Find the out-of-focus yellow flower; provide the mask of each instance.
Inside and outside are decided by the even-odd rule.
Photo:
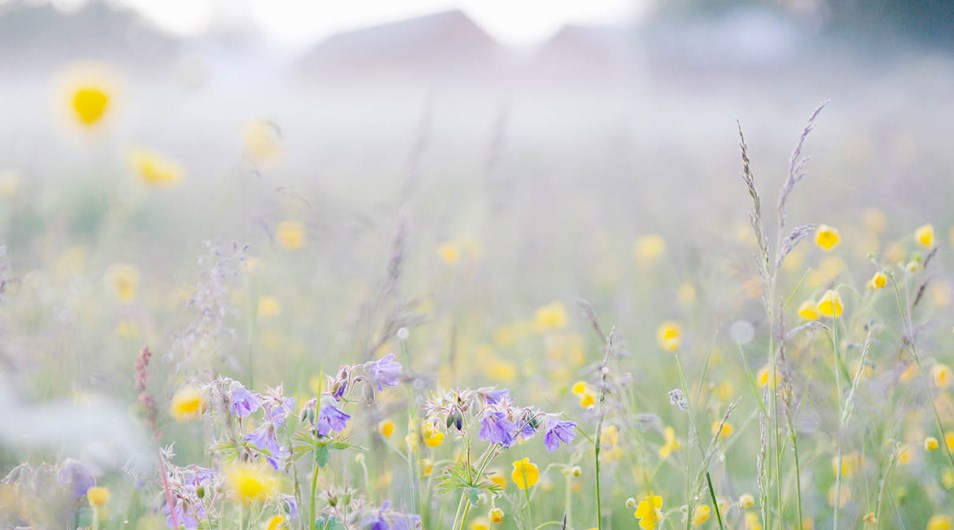
[[[572,393],[578,397],[580,406],[587,409],[593,407],[596,402],[596,394],[584,381],[577,381],[571,388]]]
[[[692,519],[692,526],[701,526],[709,520],[710,514],[710,507],[707,505],[699,505],[694,511]]]
[[[269,468],[265,466],[241,462],[235,462],[228,467],[225,472],[225,479],[228,490],[238,502],[245,504],[250,504],[270,498],[278,491],[278,481]]]
[[[512,480],[519,489],[523,490],[534,486],[539,480],[539,470],[537,466],[530,462],[529,458],[525,458],[513,462]]]
[[[517,372],[517,368],[515,364],[509,361],[494,358],[486,364],[485,372],[488,376],[496,381],[505,382],[511,382],[516,378]]]
[[[171,400],[170,407],[170,413],[173,418],[179,421],[185,421],[198,418],[202,411],[204,403],[204,398],[202,392],[196,387],[192,385],[187,385],[176,391]]]
[[[944,488],[949,490],[954,488],[954,470],[949,468],[945,468],[942,474],[942,484]]]
[[[663,459],[667,458],[674,452],[680,448],[681,444],[675,435],[675,430],[671,427],[666,427],[664,430],[664,444],[658,449],[658,456]]]
[[[914,454],[909,445],[905,444],[898,448],[898,450],[896,458],[898,463],[903,466],[910,465],[913,460]]]
[[[395,423],[389,419],[385,419],[379,423],[377,429],[380,435],[385,438],[390,438],[394,434],[395,428]]]
[[[562,328],[566,326],[568,321],[567,313],[562,303],[558,302],[554,302],[537,309],[535,314],[534,323],[539,330],[546,330]]]
[[[5,200],[10,200],[16,198],[20,189],[20,179],[19,175],[11,171],[7,171],[0,173],[0,199]]]
[[[681,343],[682,330],[679,324],[673,321],[665,321],[657,327],[657,341],[662,348],[668,351],[674,351],[678,349]]]
[[[943,514],[934,514],[929,520],[927,524],[926,530],[952,530],[954,527],[954,520],[951,516]]]
[[[118,322],[115,328],[117,335],[125,339],[135,340],[139,338],[139,329],[135,322],[128,320],[123,320]]]
[[[437,250],[438,256],[443,263],[447,265],[454,265],[459,262],[461,255],[461,251],[459,245],[453,242],[445,242],[440,245]]]
[[[504,519],[505,515],[502,509],[497,508],[493,508],[488,515],[489,520],[494,524],[500,524]]]
[[[867,525],[876,525],[878,521],[876,516],[875,516],[874,512],[869,512],[863,516],[863,522]]]
[[[280,130],[276,124],[268,120],[260,119],[247,123],[242,132],[242,140],[246,151],[253,161],[260,163],[275,160],[280,154],[281,149],[280,142]]]
[[[663,519],[663,515],[661,509],[663,502],[662,496],[652,495],[646,497],[638,503],[637,507],[634,513],[634,517],[639,520],[639,527],[644,530],[654,530]]]
[[[110,492],[106,487],[94,486],[87,489],[87,499],[90,505],[95,508],[102,508],[109,500],[110,496]]]
[[[131,150],[129,157],[131,167],[143,184],[156,188],[173,186],[182,180],[184,173],[183,168],[177,163],[153,151],[141,147],[137,147]]]
[[[489,530],[489,524],[487,519],[481,517],[476,519],[472,522],[470,526],[470,530]]]
[[[862,219],[866,229],[873,234],[881,234],[887,229],[887,216],[881,209],[875,208],[869,208],[864,211]]]
[[[277,530],[280,528],[284,528],[285,518],[281,515],[274,515],[270,517],[266,523],[266,530]]]
[[[900,383],[908,383],[914,379],[918,372],[918,368],[917,363],[912,361],[907,363],[905,370],[900,374],[899,379]]]
[[[817,304],[816,308],[821,315],[831,318],[838,318],[842,315],[843,309],[843,304],[839,293],[834,290],[827,290]]]
[[[864,459],[859,453],[850,453],[842,455],[841,466],[841,477],[852,477],[858,469],[863,465]],[[838,456],[832,458],[832,465],[833,473],[838,474]]]
[[[502,489],[506,488],[507,481],[504,475],[499,471],[494,471],[489,474],[489,479],[493,484]]]
[[[817,227],[814,240],[816,245],[823,250],[830,251],[839,245],[841,240],[839,232],[836,228],[822,224]]]
[[[767,365],[762,367],[759,371],[756,376],[756,380],[759,387],[763,388],[770,384],[775,388],[775,378],[770,365]]]
[[[720,420],[713,423],[711,430],[714,437],[716,435],[721,439],[725,439],[731,436],[734,432],[734,427],[731,423],[727,422],[723,424]],[[721,425],[721,431],[719,430]]]
[[[116,297],[123,302],[128,302],[135,299],[139,282],[139,271],[131,265],[123,263],[117,263],[112,265],[107,269],[106,276],[107,282]]]
[[[634,245],[634,256],[637,263],[642,266],[648,266],[656,264],[664,256],[667,246],[665,239],[661,235],[651,234],[639,238]]]
[[[276,238],[279,245],[288,250],[295,250],[299,249],[305,244],[306,238],[305,227],[301,222],[293,221],[284,221],[278,224],[276,232]]]
[[[947,446],[948,450],[954,452],[954,432],[948,432],[944,434],[945,445]]]
[[[939,445],[937,438],[929,436],[925,438],[924,443],[924,447],[926,451],[934,451],[938,449]]]
[[[935,245],[935,233],[933,225],[927,224],[918,228],[915,232],[915,239],[922,247],[931,248]]]
[[[745,530],[762,530],[763,528],[760,520],[758,515],[754,512],[746,512],[744,518]]]
[[[931,368],[931,375],[934,385],[939,388],[946,388],[951,385],[952,377],[951,368],[944,364],[937,364]]]
[[[740,496],[738,503],[743,510],[747,510],[752,508],[755,504],[755,500],[753,495],[747,493]]]
[[[422,438],[425,445],[430,448],[435,448],[441,445],[445,437],[445,433],[437,429],[429,423],[425,423],[422,429]]]
[[[421,472],[423,476],[429,476],[433,473],[434,464],[432,460],[428,459],[421,459],[420,464]]]
[[[257,311],[258,317],[261,319],[273,318],[281,314],[281,310],[282,310],[280,302],[274,297],[270,296],[264,296],[259,299]]]
[[[798,309],[798,314],[802,319],[810,321],[817,320],[820,316],[816,306],[815,302],[811,300],[807,300],[801,304]]]
[[[888,279],[886,275],[882,272],[876,272],[873,276],[868,283],[868,287],[872,289],[881,289],[885,287]]]
[[[101,122],[106,115],[112,99],[111,90],[106,80],[102,78],[97,79],[89,78],[81,81],[70,89],[69,104],[73,116],[81,126],[89,128],[94,126]]]

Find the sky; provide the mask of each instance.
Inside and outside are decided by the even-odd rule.
[[[648,0],[345,0],[115,0],[134,7],[165,29],[176,33],[187,34],[201,31],[212,21],[252,19],[278,45],[291,48],[308,45],[334,33],[451,8],[462,8],[480,25],[500,41],[517,46],[534,44],[546,38],[566,23],[608,23],[624,21],[637,14],[635,6],[648,4]],[[56,0],[62,2],[74,2],[83,0]]]

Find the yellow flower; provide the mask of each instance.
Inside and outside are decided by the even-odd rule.
[[[9,171],[0,173],[0,199],[9,200],[16,198],[20,189],[20,178],[16,173]]]
[[[699,505],[695,510],[693,514],[692,521],[692,526],[698,526],[702,525],[707,522],[710,516],[710,507],[707,505]]]
[[[951,368],[944,364],[937,364],[931,368],[931,375],[934,385],[939,388],[946,388],[951,385],[952,375]]]
[[[954,488],[954,471],[949,468],[945,468],[942,474],[942,484],[945,489],[950,489]]]
[[[517,377],[517,368],[515,364],[509,361],[494,358],[486,364],[485,371],[489,377],[497,381],[506,382],[511,382]]]
[[[378,431],[381,436],[385,438],[390,438],[393,434],[395,430],[395,424],[391,419],[387,419],[382,421],[378,424]]]
[[[281,515],[275,515],[268,519],[266,526],[266,530],[277,530],[284,527],[285,518]]]
[[[938,449],[939,445],[937,438],[933,437],[926,437],[924,441],[924,447],[926,451],[934,451]]]
[[[484,518],[478,518],[473,521],[470,526],[470,530],[489,530],[489,525],[488,521]]]
[[[663,459],[667,458],[674,452],[680,448],[681,444],[676,437],[674,429],[671,427],[666,427],[664,430],[664,438],[665,442],[664,445],[659,448],[658,452],[658,456]]]
[[[750,509],[754,506],[755,502],[754,496],[747,493],[740,496],[739,501],[739,506],[745,510]]]
[[[497,508],[493,508],[489,513],[488,517],[493,524],[497,524],[501,523],[504,519],[505,515],[502,509]]]
[[[571,388],[571,392],[577,396],[581,396],[586,393],[588,389],[588,385],[583,381],[577,381]]]
[[[846,477],[850,477],[854,475],[857,469],[858,469],[863,465],[864,461],[863,457],[857,453],[849,453],[842,456],[841,463],[841,476]],[[832,458],[832,465],[833,473],[838,474],[838,456]]]
[[[275,159],[280,153],[280,132],[276,124],[268,120],[260,119],[247,123],[242,132],[242,140],[246,151],[253,161],[261,163]]]
[[[635,512],[634,517],[639,520],[639,527],[644,530],[655,530],[657,524],[662,521],[662,515],[661,508],[663,501],[662,496],[648,496],[641,500],[638,504]]]
[[[867,525],[876,525],[878,521],[876,516],[875,516],[874,512],[869,512],[863,516],[863,522]]]
[[[490,481],[499,488],[502,489],[506,488],[507,482],[505,476],[498,471],[493,471],[489,476]]]
[[[565,309],[562,303],[558,302],[554,302],[541,307],[536,310],[534,321],[536,327],[540,330],[544,330],[561,328],[566,326],[568,321],[568,317]]]
[[[954,432],[948,432],[944,434],[945,445],[947,446],[948,450],[954,452]]]
[[[87,498],[90,505],[95,508],[100,508],[108,502],[110,497],[110,492],[106,487],[94,486],[87,489]]]
[[[269,498],[277,492],[277,480],[266,466],[240,462],[232,463],[225,473],[226,485],[231,494],[240,502],[244,504],[249,504]]]
[[[655,234],[651,234],[642,237],[637,240],[634,246],[634,256],[637,263],[643,266],[655,265],[665,254],[667,245],[665,239],[660,236]]]
[[[873,276],[868,283],[868,287],[872,289],[881,289],[885,287],[887,283],[887,276],[882,272],[876,272]]]
[[[421,471],[423,476],[430,476],[433,471],[434,463],[429,459],[422,459],[420,463],[421,467]]]
[[[107,281],[113,292],[118,299],[124,302],[129,302],[135,298],[139,281],[139,271],[131,265],[121,263],[117,263],[112,265],[107,269],[106,276]]]
[[[280,246],[288,250],[295,250],[299,249],[304,245],[306,238],[305,229],[302,223],[295,221],[283,221],[278,226],[276,232],[276,238]]]
[[[915,232],[915,238],[918,243],[923,246],[929,248],[933,247],[935,243],[935,235],[934,226],[927,224],[918,228]]]
[[[717,435],[721,439],[725,439],[731,436],[734,432],[734,428],[732,424],[728,422],[722,424],[720,420],[713,423],[711,430],[712,430],[713,437]],[[721,425],[721,431],[719,430]]]
[[[184,172],[181,166],[157,153],[138,147],[133,149],[130,155],[130,164],[142,183],[152,187],[169,187],[175,185],[182,179]]]
[[[437,250],[438,256],[443,263],[447,265],[455,265],[460,259],[461,252],[458,244],[451,242],[447,242],[440,245]]]
[[[744,517],[745,527],[746,530],[762,530],[762,526],[758,515],[754,512],[746,512]]]
[[[819,301],[816,307],[819,313],[825,317],[834,318],[838,318],[842,315],[843,309],[842,299],[837,291],[833,290],[827,290]]]
[[[935,514],[928,521],[926,529],[929,530],[952,530],[954,527],[954,519],[950,516],[942,514]]]
[[[422,438],[425,445],[430,448],[435,448],[441,445],[445,437],[445,433],[437,429],[431,424],[428,423],[423,426]]]
[[[807,300],[801,304],[798,309],[798,314],[802,319],[810,321],[817,320],[820,316],[814,301]]]
[[[912,461],[913,457],[913,452],[909,446],[906,444],[899,448],[897,455],[897,460],[899,464],[905,466],[909,465]]]
[[[90,83],[77,87],[72,91],[70,104],[76,118],[82,126],[89,127],[94,126],[102,120],[108,109],[111,98],[108,89],[104,86],[94,83]]]
[[[588,409],[593,407],[596,403],[596,393],[590,390],[588,390],[579,396],[579,403],[581,407]]]
[[[513,462],[513,471],[511,477],[513,481],[519,489],[524,490],[537,484],[539,477],[539,471],[537,466],[530,462],[529,458],[525,458]]]
[[[817,227],[815,235],[815,244],[820,248],[826,251],[830,251],[840,244],[840,235],[837,229],[823,224]]]
[[[173,395],[170,406],[170,413],[173,418],[179,421],[184,421],[197,418],[201,413],[204,403],[204,398],[200,390],[196,386],[189,385],[181,388]]]
[[[668,351],[674,351],[680,347],[682,331],[680,325],[673,321],[664,321],[657,329],[657,341],[662,348]]]
[[[771,366],[767,365],[761,368],[757,374],[756,379],[757,379],[757,383],[760,388],[763,388],[771,384],[773,389],[775,386],[775,379]]]
[[[281,304],[276,298],[269,296],[262,296],[259,301],[257,311],[259,319],[272,318],[278,316],[281,312]]]

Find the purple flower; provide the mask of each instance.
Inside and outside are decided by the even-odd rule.
[[[521,427],[519,431],[518,437],[522,440],[526,440],[532,438],[536,434],[536,430],[531,421],[529,420],[524,420]]]
[[[282,426],[287,418],[293,412],[295,405],[295,399],[290,397],[273,400],[267,400],[264,406],[266,419],[277,427]]]
[[[74,498],[80,498],[86,495],[88,489],[95,485],[95,480],[91,471],[86,465],[76,460],[66,458],[58,474],[58,482],[62,485],[69,487]]]
[[[417,515],[412,515],[396,514],[392,519],[392,526],[391,530],[419,530],[421,527],[421,518]]]
[[[182,507],[184,503],[180,501],[175,503],[173,510],[176,516],[176,521],[180,527],[183,527],[187,530],[198,530],[198,521],[197,517],[204,517],[204,509],[201,504],[197,505],[195,510],[188,512]],[[168,504],[163,503],[163,510],[166,514],[166,525],[173,529],[173,523],[172,516],[169,512]]]
[[[509,390],[505,389],[493,389],[495,390],[490,390],[484,393],[484,397],[487,403],[492,404],[497,404],[505,399],[509,400],[510,396],[509,394]]]
[[[394,354],[390,353],[378,360],[370,362],[366,364],[366,371],[368,376],[381,392],[384,387],[391,387],[395,386],[399,383],[399,379],[403,372],[401,365],[393,360]]]
[[[481,423],[481,427],[478,434],[480,439],[508,448],[516,442],[516,426],[508,419],[505,413],[498,411],[494,411],[486,415]]]
[[[334,400],[323,400],[318,415],[318,435],[323,437],[328,435],[332,432],[339,432],[343,430],[347,427],[347,421],[352,417],[336,407]]]
[[[558,448],[561,442],[565,444],[569,444],[574,440],[576,432],[575,433],[576,425],[574,422],[550,419],[548,423],[546,432],[544,436],[544,443],[548,451],[552,452]]]
[[[230,389],[231,413],[239,418],[245,417],[258,410],[261,404],[261,398],[256,394],[248,390],[238,382],[232,382]]]
[[[294,496],[290,495],[281,495],[280,498],[284,504],[287,512],[291,518],[298,518],[298,513],[297,504]]]
[[[266,461],[276,470],[281,469],[283,460],[287,458],[290,454],[288,451],[280,446],[276,434],[276,427],[267,421],[251,433],[245,436],[244,440],[253,444],[260,450],[266,452],[265,457]]]
[[[367,517],[362,521],[361,525],[362,529],[367,530],[390,530],[390,527],[381,515],[376,515]]]

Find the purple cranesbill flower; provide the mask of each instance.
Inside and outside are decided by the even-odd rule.
[[[522,420],[518,435],[519,439],[523,440],[527,440],[531,438],[536,435],[536,430],[534,426],[530,420]]]
[[[318,435],[323,437],[328,435],[332,432],[339,432],[343,430],[347,427],[347,421],[352,417],[337,408],[333,400],[323,400],[318,415]]]
[[[173,509],[176,516],[176,521],[180,528],[184,528],[187,530],[198,530],[198,517],[205,517],[205,512],[204,507],[200,504],[196,505],[194,509],[188,510],[183,507],[184,502],[180,500],[176,502]],[[169,511],[168,504],[163,503],[163,510],[166,514],[165,522],[171,529],[173,525],[172,515]]]
[[[287,418],[293,412],[295,405],[295,399],[291,397],[266,401],[264,406],[266,419],[277,427],[282,426]]]
[[[487,391],[483,394],[486,402],[490,404],[497,404],[505,399],[509,400],[510,397],[509,390],[505,389],[495,389]]]
[[[416,515],[395,514],[392,518],[391,525],[391,530],[419,530],[422,528],[422,524],[420,516]]]
[[[298,518],[298,512],[297,503],[293,495],[281,495],[280,498],[282,502],[285,506],[286,511],[291,518]]]
[[[565,444],[569,444],[574,440],[576,432],[576,423],[568,421],[550,419],[547,425],[546,432],[544,436],[544,443],[548,451],[552,452],[558,448],[561,442]]]
[[[264,456],[267,462],[276,470],[282,469],[283,460],[290,455],[289,451],[281,447],[277,439],[276,428],[273,424],[266,422],[255,430],[244,437],[244,440],[251,443],[261,450],[267,452]]]
[[[66,459],[63,463],[58,474],[58,480],[59,484],[69,487],[73,497],[77,499],[86,495],[89,488],[95,486],[95,480],[92,472],[88,466],[74,459]]]
[[[237,382],[232,382],[230,389],[230,394],[231,410],[232,414],[239,418],[245,417],[258,410],[261,404],[261,398],[255,393],[250,391]]]
[[[498,411],[493,411],[486,415],[481,423],[481,427],[478,434],[481,440],[489,441],[507,448],[511,447],[516,441],[516,434],[517,428],[507,417],[505,413]]]
[[[372,361],[366,364],[366,372],[371,381],[376,385],[379,391],[382,391],[384,387],[391,387],[395,386],[399,383],[399,379],[403,372],[401,365],[393,360],[394,354],[390,353],[376,361]]]

